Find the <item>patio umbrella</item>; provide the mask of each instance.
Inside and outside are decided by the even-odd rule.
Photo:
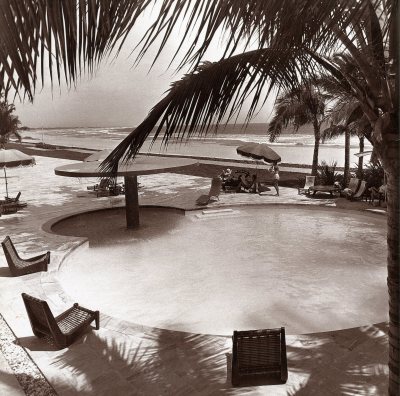
[[[3,167],[5,176],[6,190],[6,195],[8,199],[8,188],[6,168],[12,168],[22,166],[26,166],[35,164],[35,159],[32,157],[18,150],[12,149],[7,150],[3,149],[0,149],[0,168]]]
[[[84,159],[85,162],[89,162],[102,161],[112,152],[112,149],[104,149],[104,150],[96,152],[95,153],[90,155]]]
[[[276,163],[281,161],[281,157],[272,149],[268,145],[264,143],[247,143],[237,148],[237,153],[244,156],[259,160],[263,160],[270,163]]]

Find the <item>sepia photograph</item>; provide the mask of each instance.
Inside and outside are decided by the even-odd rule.
[[[400,396],[399,364],[400,270],[399,221],[400,156],[398,84],[399,12],[396,0],[0,0],[0,269],[0,396],[243,396]]]

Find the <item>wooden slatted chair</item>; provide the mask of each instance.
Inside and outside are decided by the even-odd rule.
[[[21,192],[18,192],[17,196],[13,198],[7,197],[5,197],[5,201],[8,203],[14,203],[18,202],[21,195]]]
[[[18,254],[9,236],[7,236],[2,243],[2,247],[9,267],[11,272],[13,276],[17,276],[43,271],[47,271],[47,268],[50,261],[50,253],[49,251],[43,254],[27,259],[22,259]]]
[[[10,214],[17,213],[18,209],[19,209],[18,204],[14,203],[1,203],[0,206],[0,210],[1,214]]]
[[[26,308],[32,329],[35,336],[39,337],[50,336],[58,347],[64,348],[72,344],[93,321],[95,321],[95,329],[98,330],[100,320],[99,311],[93,311],[80,306],[76,303],[70,308],[58,316],[54,317],[46,301],[33,297],[25,293],[21,293]]]
[[[234,331],[233,338],[232,377],[232,386],[238,386],[281,384],[286,383],[288,377],[285,335],[285,330],[282,326],[280,329],[272,329],[241,331]]]
[[[308,194],[309,192],[309,188],[315,185],[315,176],[306,176],[305,178],[305,182],[304,187],[298,187],[298,195],[302,194],[303,193]]]
[[[107,179],[102,179],[99,184],[97,191],[97,197],[102,197],[109,196],[110,194],[110,181]]]
[[[347,187],[341,191],[341,196],[348,198],[355,194],[359,189],[361,182],[358,178],[350,178],[350,180]]]
[[[349,196],[348,198],[353,201],[358,200],[362,200],[364,197],[367,201],[367,198],[365,194],[367,190],[367,185],[366,181],[362,180],[359,187],[357,191],[354,195]]]
[[[219,176],[217,177],[213,177],[211,183],[210,191],[209,191],[208,195],[202,195],[196,200],[196,204],[200,206],[204,206],[211,202],[219,200],[219,196],[221,192],[222,188],[222,180]]]

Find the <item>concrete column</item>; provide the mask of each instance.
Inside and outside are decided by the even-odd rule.
[[[124,176],[125,186],[125,192],[126,212],[126,216],[127,228],[139,228],[139,208],[138,193],[138,189],[137,176]]]

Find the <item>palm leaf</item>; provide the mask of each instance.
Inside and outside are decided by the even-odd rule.
[[[354,30],[353,25],[362,20],[368,7],[368,2],[324,0],[323,6],[312,0],[298,0],[254,1],[250,2],[243,0],[205,0],[201,2],[193,0],[164,0],[155,20],[143,39],[139,59],[143,56],[154,43],[159,36],[163,37],[156,58],[158,57],[182,16],[186,16],[184,22],[186,26],[179,48],[188,40],[189,33],[193,33],[194,37],[189,47],[183,55],[181,65],[191,62],[199,62],[215,38],[222,31],[226,33],[226,51],[224,56],[232,55],[240,43],[245,50],[255,40],[260,48],[266,47],[285,48],[297,48],[305,45],[314,50],[318,48],[321,53],[330,54],[341,45],[332,34],[332,27],[340,25],[340,30],[347,33]]]
[[[62,78],[69,84],[75,83],[83,68],[87,68],[92,73],[104,56],[109,55],[114,48],[118,50],[138,17],[151,2],[150,0],[72,0],[68,1],[54,0],[19,0],[7,1],[0,1],[0,73],[3,77],[0,81],[0,91],[7,92],[11,84],[15,91],[23,90],[32,100],[36,86],[39,64],[42,82],[43,82],[46,63],[50,71],[51,81],[56,78],[59,84]]]
[[[110,155],[106,160],[103,168],[109,171],[116,170],[120,160],[127,160],[134,157],[157,123],[153,143],[163,130],[163,143],[167,144],[171,138],[180,139],[189,138],[194,134],[201,136],[208,133],[212,127],[216,127],[222,122],[227,122],[238,113],[247,97],[253,97],[246,118],[250,119],[259,106],[263,104],[273,84],[278,80],[282,87],[291,88],[297,87],[298,83],[297,79],[299,65],[293,51],[279,51],[267,49],[260,49],[238,55],[212,63],[206,62],[200,65],[192,72],[184,76],[181,80],[174,83],[164,98],[156,104],[146,118]],[[283,61],[287,66],[282,69]]]
[[[296,132],[300,126],[310,123],[317,119],[322,120],[324,116],[326,104],[332,99],[330,95],[320,91],[309,80],[299,87],[294,89],[284,91],[277,99],[275,105],[275,112],[268,128],[269,140],[272,142],[278,138],[284,128],[291,124],[293,125]]]

